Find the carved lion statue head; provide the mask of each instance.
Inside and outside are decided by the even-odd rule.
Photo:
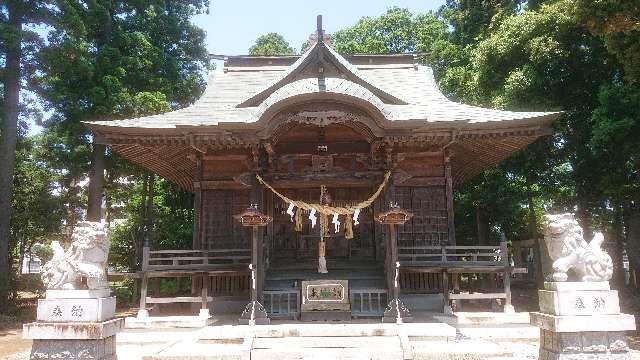
[[[564,214],[548,215],[544,215],[544,235],[549,253],[550,257],[554,260],[560,257],[566,256],[580,247],[583,240],[583,230],[572,213],[565,213]]]

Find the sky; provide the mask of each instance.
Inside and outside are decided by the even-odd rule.
[[[297,0],[212,0],[209,14],[198,15],[194,20],[196,24],[207,31],[206,41],[209,52],[218,55],[240,55],[247,54],[249,48],[259,36],[272,32],[280,33],[297,52],[308,37],[316,28],[316,16],[322,14],[324,30],[331,33],[354,24],[363,16],[377,17],[391,7],[396,6],[409,9],[413,13],[425,12],[436,9],[444,4],[444,0],[324,0],[319,1]]]

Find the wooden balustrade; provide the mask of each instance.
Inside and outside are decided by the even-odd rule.
[[[353,317],[378,317],[382,316],[388,301],[388,293],[386,289],[376,288],[364,288],[362,289],[350,289],[350,295],[351,311]]]
[[[233,265],[237,266],[249,264],[251,257],[251,249],[222,249],[200,250],[163,250],[151,251],[145,247],[146,257],[143,253],[143,258],[147,260],[143,262],[143,269],[149,271],[178,270],[206,270],[218,268],[224,268]]]
[[[185,302],[201,302],[201,309],[207,309],[209,304],[214,298],[208,294],[212,289],[214,294],[231,295],[246,291],[248,287],[248,270],[247,266],[251,260],[251,249],[216,249],[194,250],[158,250],[152,251],[147,247],[143,247],[143,254],[142,271],[140,272],[141,284],[140,309],[145,311],[147,303],[159,304]],[[200,296],[185,296],[161,297],[157,294],[153,297],[147,297],[149,278],[164,278],[190,277],[200,288]]]
[[[428,266],[432,267],[449,266],[453,267],[458,266],[508,266],[508,255],[506,243],[503,243],[499,246],[432,246],[398,247],[398,258],[403,266]]]
[[[268,311],[270,318],[286,318],[294,320],[298,318],[300,306],[300,294],[299,289],[276,290],[263,290],[263,296],[265,311]]]

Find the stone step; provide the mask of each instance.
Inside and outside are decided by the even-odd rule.
[[[366,270],[360,269],[356,270],[342,269],[334,269],[328,268],[329,272],[326,274],[321,274],[317,272],[317,269],[309,270],[279,270],[271,269],[266,272],[266,279],[306,279],[310,277],[319,278],[338,278],[342,277],[347,278],[384,278],[384,272],[380,269],[370,269]]]
[[[198,333],[199,339],[207,339],[242,338],[249,332],[254,333],[257,338],[286,338],[299,339],[307,337],[380,337],[397,336],[400,330],[409,337],[423,337],[433,339],[453,339],[456,335],[456,329],[450,325],[439,323],[407,323],[399,327],[395,324],[367,323],[328,324],[324,323],[285,323],[287,324],[256,326],[257,327],[227,325],[206,327]]]
[[[201,328],[214,324],[214,319],[210,317],[190,316],[149,316],[144,318],[132,317],[127,317],[125,320],[125,327],[130,329],[143,328]]]
[[[323,348],[314,348],[312,349],[289,349],[285,350],[275,349],[259,349],[251,352],[251,360],[326,360],[330,359],[351,360],[403,360],[402,350],[398,348],[380,348],[370,349],[344,348],[340,349],[334,348],[329,349]]]
[[[146,354],[142,356],[142,360],[240,360],[244,358],[243,353],[245,349],[243,344],[220,344],[183,342],[164,349],[152,354]]]
[[[455,360],[459,359],[470,360],[481,360],[496,357],[513,357],[513,351],[504,346],[485,340],[457,340],[453,341],[411,341],[413,360],[427,360],[440,359]]]
[[[283,350],[294,349],[319,348],[335,348],[339,349],[344,348],[357,348],[400,347],[400,340],[398,336],[374,336],[372,337],[297,337],[275,338],[255,338],[253,344],[253,349],[279,349]]]
[[[525,324],[489,324],[485,325],[458,325],[457,328],[458,333],[467,338],[472,339],[508,339],[528,341],[531,340],[537,340],[539,338],[540,330],[536,327]]]

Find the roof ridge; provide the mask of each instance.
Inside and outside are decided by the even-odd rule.
[[[319,77],[323,77],[324,66],[327,62],[333,60],[335,66],[339,71],[343,72],[347,79],[364,87],[369,90],[381,100],[386,103],[401,105],[405,105],[409,103],[393,95],[376,85],[366,76],[361,73],[357,68],[329,46],[322,42],[317,42],[306,51],[301,57],[297,59],[281,77],[273,83],[261,91],[238,104],[236,107],[240,108],[257,106],[261,103],[278,89],[295,80],[296,75],[300,74],[314,59],[317,59]]]

